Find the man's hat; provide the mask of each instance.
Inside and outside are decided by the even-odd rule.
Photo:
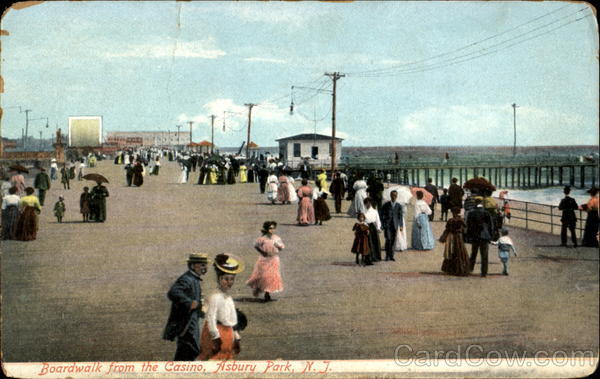
[[[187,263],[201,263],[208,264],[209,262],[208,255],[204,253],[193,253],[189,255],[189,257]]]
[[[214,265],[217,269],[225,273],[230,274],[238,274],[244,270],[244,264],[242,260],[235,256],[230,254],[218,254],[215,258]]]

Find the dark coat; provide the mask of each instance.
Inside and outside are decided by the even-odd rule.
[[[401,204],[397,202],[393,203],[390,201],[383,204],[380,212],[380,216],[382,224],[383,230],[395,230],[399,227],[403,227],[403,212]]]
[[[202,296],[200,283],[201,279],[190,271],[188,271],[180,276],[172,286],[167,295],[172,304],[170,313],[163,335],[163,339],[172,341],[177,337],[183,335],[187,325],[188,329],[185,334],[197,335],[200,327],[198,320],[202,316],[200,307],[193,311],[190,311],[191,304],[195,299],[200,305]],[[199,341],[195,341],[197,342],[199,351]]]
[[[455,184],[451,184],[448,189],[449,203],[449,208],[456,207],[462,207],[462,201],[464,193],[464,191],[459,185]]]
[[[430,183],[425,186],[425,190],[426,190],[433,195],[432,205],[438,202],[439,202],[439,194],[437,186],[434,185]]]
[[[576,224],[577,218],[575,212],[578,208],[576,201],[572,198],[566,195],[561,201],[558,207],[562,212],[561,222],[565,224]]]
[[[344,184],[344,182],[342,178],[334,178],[330,186],[330,191],[332,194],[334,198],[343,198],[344,195],[346,191]]]
[[[468,212],[466,223],[467,228],[465,242],[474,243],[487,242],[491,241],[494,234],[495,225],[492,216],[482,207],[477,207]]]
[[[50,177],[44,172],[41,172],[36,175],[34,182],[34,187],[38,189],[45,190],[46,190],[50,189],[51,185]]]

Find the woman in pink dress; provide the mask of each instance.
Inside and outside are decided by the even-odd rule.
[[[286,173],[282,173],[282,175],[278,178],[279,184],[277,192],[277,200],[283,204],[290,203],[290,197],[291,197],[289,192],[288,177],[284,174]]]
[[[311,225],[315,223],[315,217],[313,203],[313,192],[312,187],[308,186],[308,182],[306,179],[302,179],[302,186],[298,189],[297,193],[300,200],[298,206],[298,213],[297,220],[300,225]]]
[[[255,265],[252,273],[246,284],[253,289],[253,296],[258,297],[261,292],[264,292],[264,301],[267,302],[271,300],[270,293],[281,292],[283,289],[283,284],[280,272],[280,263],[279,252],[285,247],[280,237],[274,234],[277,224],[275,221],[267,221],[263,223],[262,236],[257,239],[255,243],[255,248],[261,255],[258,259]]]
[[[17,193],[15,193],[19,196],[23,196],[25,192],[25,179],[24,177],[20,172],[14,171],[11,177],[10,182],[12,187],[16,187],[17,189]]]

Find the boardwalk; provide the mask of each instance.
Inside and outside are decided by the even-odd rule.
[[[496,350],[521,352],[588,350],[598,351],[598,251],[594,249],[566,249],[558,247],[558,236],[513,229],[512,234],[520,254],[511,261],[510,277],[504,277],[494,248],[490,249],[490,274],[486,279],[449,277],[440,274],[443,245],[430,252],[409,251],[399,254],[396,261],[363,268],[351,264],[352,220],[345,216],[335,217],[323,226],[295,227],[295,206],[269,205],[256,184],[225,186],[174,185],[178,172],[174,163],[165,162],[159,177],[149,177],[141,188],[125,188],[122,167],[101,161],[98,170],[109,177],[108,221],[103,224],[82,224],[78,212],[78,197],[85,182],[74,182],[70,192],[54,187],[48,194],[37,241],[27,243],[11,241],[2,244],[2,352],[4,361],[124,361],[171,360],[176,345],[160,339],[170,305],[165,294],[173,280],[186,269],[185,260],[190,252],[205,252],[212,256],[220,252],[233,252],[244,258],[248,268],[239,276],[233,292],[238,307],[248,315],[249,325],[242,335],[242,359],[393,359],[396,345],[410,345],[413,351],[457,350],[476,343],[485,351]],[[288,247],[282,254],[285,291],[269,304],[253,302],[250,290],[243,285],[257,256],[252,245],[264,220],[278,220],[278,232]],[[66,195],[67,223],[57,224],[49,209],[60,193]],[[203,282],[205,294],[216,288],[212,269]],[[444,223],[434,222],[434,235],[440,236]]]

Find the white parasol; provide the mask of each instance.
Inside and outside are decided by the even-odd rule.
[[[384,190],[383,195],[383,203],[391,201],[390,194],[392,191],[396,191],[398,193],[397,202],[404,204],[408,204],[413,196],[409,187],[396,185],[388,188]]]

